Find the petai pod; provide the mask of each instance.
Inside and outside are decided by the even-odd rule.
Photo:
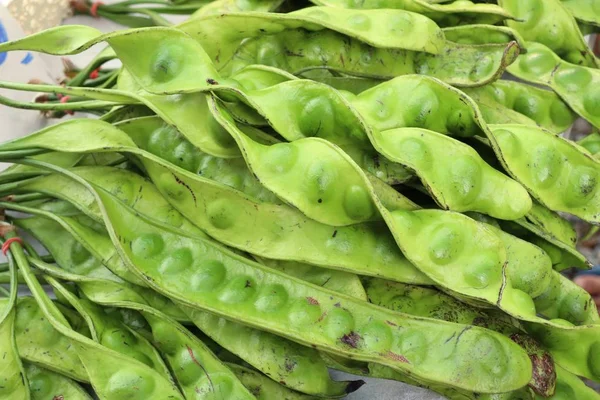
[[[598,104],[600,97],[599,85],[600,81],[600,73],[597,69],[571,64],[562,60],[549,48],[539,43],[531,43],[527,54],[523,55],[512,65],[507,69],[510,73],[523,80],[533,83],[547,86],[551,88],[578,114],[587,120],[598,129],[600,126],[600,114]]]
[[[558,55],[568,62],[593,68],[597,68],[598,64],[594,55],[585,41],[574,18],[567,10],[560,0],[500,0],[499,4],[518,19],[505,22],[508,26],[520,32],[525,40],[531,42],[537,42],[547,46]]]
[[[504,390],[517,389],[528,381],[530,364],[524,353],[501,336],[474,328],[465,331],[461,325],[436,323],[435,334],[428,339],[425,326],[429,321],[404,317],[400,314],[388,313],[351,298],[284,276],[241,258],[216,245],[199,238],[190,238],[158,228],[144,217],[136,213],[99,189],[96,193],[103,205],[109,230],[119,250],[140,273],[152,278],[152,286],[177,300],[190,306],[217,313],[274,332],[303,343],[309,343],[323,349],[368,361],[377,361],[401,370],[408,370],[425,379],[449,383],[461,387],[484,392],[497,390],[500,381]],[[452,346],[453,358],[463,349],[484,364],[486,356],[503,357],[513,366],[493,377],[494,385],[488,386],[479,374],[476,384],[460,373],[460,366],[449,375],[439,370],[444,363],[436,360],[431,366],[425,353],[437,346]],[[165,243],[169,243],[170,252],[180,248],[190,252],[193,260],[204,267],[186,269],[187,263],[176,275],[164,273],[159,276],[154,272],[156,263],[163,263]],[[421,337],[428,345],[411,359],[403,356],[394,339],[401,332]],[[446,341],[448,335],[463,330],[460,342]],[[184,270],[194,275],[182,280]],[[423,366],[427,365],[428,374],[423,374]],[[262,280],[269,280],[265,287]],[[196,285],[190,291],[189,284]],[[519,370],[518,378],[513,372]],[[444,335],[440,331],[448,329]],[[285,329],[280,329],[283,322]]]
[[[314,3],[327,6],[349,8],[364,9],[401,9],[422,14],[434,20],[442,25],[452,26],[463,23],[480,23],[493,25],[508,18],[512,18],[511,14],[497,5],[491,4],[475,4],[471,2],[462,1],[449,4],[431,4],[434,2],[419,0],[365,0],[360,1],[352,0],[313,0]]]
[[[238,192],[180,169],[136,148],[124,133],[101,121],[89,120],[78,120],[64,123],[39,132],[35,135],[1,146],[0,151],[15,148],[58,148],[68,151],[73,148],[80,149],[112,151],[128,151],[139,155],[150,177],[169,202],[206,233],[223,243],[266,258],[300,261],[315,265],[413,283],[427,283],[432,282],[403,257],[385,225],[379,223],[357,224],[347,227],[330,227],[308,219],[300,213],[286,206],[257,203]],[[85,131],[85,127],[102,131],[103,140],[102,144],[89,140],[85,143],[73,139]],[[264,221],[265,225],[257,225],[253,223],[257,218]],[[295,250],[302,245],[307,251],[299,253]],[[236,212],[225,211],[231,205]],[[251,225],[255,228],[252,233],[246,227]],[[66,131],[71,139],[64,141]],[[350,254],[351,249],[358,250]]]
[[[29,385],[31,396],[31,400],[35,400],[60,399],[60,398],[72,400],[92,400],[92,398],[80,385],[69,378],[60,374],[38,366],[29,363],[25,365],[25,369]]]
[[[504,164],[508,172],[523,184],[533,196],[550,209],[554,211],[561,211],[573,214],[587,221],[594,223],[600,223],[600,217],[594,211],[598,206],[599,198],[597,184],[600,171],[600,163],[589,154],[574,143],[536,127],[529,127],[511,124],[489,125],[489,127],[503,156]]]
[[[569,12],[581,23],[592,25],[596,27],[600,26],[600,7],[596,1],[592,0],[561,0],[562,3]]]
[[[561,133],[568,129],[577,117],[571,109],[553,92],[514,81],[500,80],[484,87],[465,89],[466,93],[477,102],[487,122],[491,124],[514,123],[530,123],[520,116],[512,117],[515,112],[532,120],[541,127],[556,133]]]

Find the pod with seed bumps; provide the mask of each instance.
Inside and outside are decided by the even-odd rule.
[[[484,87],[465,89],[465,93],[472,97],[480,106],[485,116],[484,107],[509,111],[513,111],[530,119],[540,126],[553,132],[560,133],[569,128],[576,118],[575,113],[553,92],[514,81],[500,80]],[[507,119],[503,122],[501,116],[487,112],[486,122],[493,124],[512,123]],[[522,117],[516,117],[514,123],[523,123]]]
[[[585,41],[573,17],[562,4],[561,0],[500,0],[498,4],[515,16],[518,20],[506,21],[507,25],[520,32],[528,42],[537,42],[550,47],[555,53],[568,62],[593,68],[599,67],[595,57]]]
[[[92,400],[90,396],[80,385],[69,378],[60,374],[51,371],[33,364],[28,363],[24,366],[29,383],[30,391],[32,400],[39,400],[54,399],[62,397],[66,399],[81,400]]]
[[[600,200],[597,187],[598,175],[600,171],[600,163],[585,151],[583,151],[574,143],[536,127],[529,127],[518,125],[501,125],[489,125],[497,145],[502,153],[507,172],[524,185],[532,195],[551,210],[567,212],[593,223],[600,223],[600,216],[597,212]]]
[[[598,88],[600,84],[600,72],[596,69],[569,63],[560,59],[551,49],[539,43],[530,43],[528,53],[519,57],[517,61],[508,68],[509,72],[520,79],[533,83],[547,86],[553,89],[571,109],[584,118],[597,128],[600,128],[600,114],[598,105],[600,100],[600,92]]]
[[[448,375],[440,370],[440,359],[430,366],[424,350],[442,346],[450,331],[438,336],[441,327],[446,330],[446,325],[436,323],[436,334],[430,338],[421,337],[429,344],[410,357],[403,355],[394,338],[401,332],[396,328],[402,325],[404,334],[408,334],[414,324],[428,324],[425,320],[404,319],[399,314],[379,315],[383,311],[347,297],[289,278],[279,279],[279,274],[227,253],[224,249],[196,238],[192,239],[163,230],[158,230],[147,220],[130,212],[128,208],[105,192],[96,191],[106,211],[106,221],[121,254],[129,260],[133,268],[141,269],[152,278],[156,288],[189,305],[219,313],[225,307],[227,317],[274,332],[303,343],[309,343],[321,348],[360,359],[379,362],[403,370],[407,369],[421,377],[423,365],[427,365],[427,380],[450,381],[453,385],[470,388],[484,392],[493,390],[480,375],[474,383],[460,374],[461,366]],[[513,366],[494,373],[494,391],[500,381],[504,381],[519,369],[518,383],[503,385],[506,391],[519,387],[528,381],[530,364],[527,356],[502,337],[489,332],[480,332],[476,327],[463,332],[460,342],[451,344],[455,356],[469,342],[468,350],[472,357],[484,364],[481,354],[494,354],[493,358],[502,357]],[[160,278],[153,273],[151,265],[163,259],[166,242],[183,246],[189,241],[189,251],[199,252],[193,259],[198,262],[208,257],[202,268],[188,271],[195,275],[182,279],[182,273],[175,275],[162,274]],[[276,297],[269,301],[270,307],[264,309],[262,298],[276,292]],[[463,328],[459,325],[449,324],[448,329],[457,333]],[[427,332],[424,326],[411,334],[422,336]],[[269,282],[263,289],[263,278]],[[366,307],[370,310],[364,314],[361,310]],[[186,288],[191,282],[195,289]],[[286,325],[286,329],[280,329],[282,322]],[[214,253],[218,261],[211,259]],[[278,319],[286,313],[286,319]],[[458,383],[456,372],[461,376]],[[505,356],[508,350],[512,356]]]

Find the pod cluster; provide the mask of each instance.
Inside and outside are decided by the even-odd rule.
[[[0,160],[14,164],[0,174],[0,241],[9,261],[0,266],[0,397],[12,399],[288,399],[341,398],[363,386],[363,380],[335,381],[329,375],[330,367],[362,376],[392,379],[431,389],[450,399],[600,399],[580,378],[600,381],[600,317],[592,296],[561,273],[568,268],[588,269],[590,264],[577,249],[577,236],[565,213],[597,226],[600,222],[600,137],[596,133],[576,144],[560,135],[580,116],[600,129],[599,63],[582,36],[600,27],[600,8],[587,1],[538,0],[485,2],[315,0],[309,7],[286,1],[136,2],[109,5],[72,2],[76,12],[108,18],[136,28],[104,34],[88,26],[63,26],[0,45],[0,52],[23,50],[66,56],[102,43],[107,47],[87,66],[62,85],[0,82],[0,88],[43,93],[31,104],[0,97],[2,105],[40,110],[52,118],[79,111],[97,112],[99,118],[73,118],[0,145]],[[162,14],[194,14],[186,22],[171,26]],[[123,67],[112,71],[103,64],[118,58]],[[19,285],[26,285],[32,295],[18,296]],[[522,81],[501,79],[508,72]]]

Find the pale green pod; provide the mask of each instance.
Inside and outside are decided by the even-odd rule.
[[[15,324],[18,284],[16,267],[11,260],[9,263],[9,271],[7,271],[10,281],[10,292],[6,292],[7,298],[0,297],[0,354],[2,354],[2,364],[0,368],[0,396],[8,400],[28,400],[30,396],[30,392],[27,377],[21,361],[16,339]],[[0,295],[4,294],[3,290]]]
[[[597,69],[585,67],[563,61],[549,48],[539,43],[530,43],[528,46],[529,52],[519,57],[515,63],[507,69],[510,73],[525,81],[547,86],[553,89],[571,109],[584,118],[597,128],[600,128],[600,114],[598,104],[600,97],[600,73]]]
[[[577,142],[577,144],[583,147],[589,151],[589,152],[595,156],[600,152],[600,132],[595,131],[589,134],[582,139]]]
[[[567,10],[560,0],[499,0],[500,5],[518,19],[506,21],[507,25],[521,33],[527,42],[537,42],[547,46],[564,60],[568,62],[593,68],[598,68],[598,63],[583,37],[574,18]]]
[[[207,15],[243,11],[261,11],[266,12],[276,10],[283,2],[283,0],[251,0],[242,2],[237,0],[214,0],[216,1],[211,1],[201,7],[192,14],[190,18],[195,18]]]
[[[600,7],[596,1],[592,0],[561,0],[562,3],[577,20],[584,24],[592,25],[596,27],[600,26]]]
[[[263,375],[258,371],[235,364],[228,363],[227,365],[237,376],[248,389],[256,398],[258,400],[269,400],[273,399],[286,400],[306,400],[315,399],[314,397],[306,395],[290,390],[284,386],[277,383]]]
[[[24,138],[3,145],[3,149],[48,147],[68,151],[74,138],[86,131],[82,125],[104,131],[102,144],[88,139],[88,146],[81,143],[73,147],[90,151],[126,151],[137,154],[143,159],[147,172],[168,201],[205,232],[225,244],[267,258],[302,261],[310,264],[362,274],[379,276],[411,283],[426,283],[431,282],[402,256],[384,224],[375,223],[333,228],[315,222],[288,207],[258,203],[228,188],[187,172],[153,157],[130,144],[122,146],[124,142],[133,143],[124,133],[101,121],[89,120],[81,120],[63,123]],[[221,208],[235,202],[237,216],[222,214]],[[199,213],[194,210],[205,203],[214,204],[207,208],[208,213]],[[60,137],[67,131],[71,139],[62,144]],[[271,223],[263,225],[254,225],[256,218]],[[300,253],[295,250],[300,244],[308,250]],[[113,140],[114,147],[108,145],[112,139],[123,136],[122,140]],[[250,232],[244,227],[255,226],[255,232]],[[225,225],[220,219],[220,215],[227,216]],[[361,251],[350,254],[351,247]],[[284,243],[295,243],[292,248]],[[310,232],[309,238],[304,232]],[[272,226],[278,227],[273,231]]]
[[[536,127],[529,127],[518,125],[501,125],[489,125],[497,146],[502,153],[507,172],[521,182],[536,199],[553,211],[560,211],[573,214],[592,223],[600,223],[600,216],[596,211],[600,205],[600,196],[597,189],[600,170],[600,163],[589,154],[574,143]]]
[[[319,286],[363,300],[366,300],[366,294],[358,276],[342,271],[331,270],[293,261],[287,261],[273,260],[259,257],[255,257],[259,263],[282,272],[313,284]]]
[[[43,171],[37,168],[29,166],[15,164],[10,166],[0,173],[0,182],[6,182],[20,180],[26,178],[37,176],[44,173]],[[36,156],[32,158],[42,161],[51,163],[63,167],[68,168],[77,164],[84,157],[80,154],[74,153],[49,153]]]
[[[177,28],[187,33],[201,44],[218,69],[222,68],[231,58],[244,39],[276,34],[286,30],[304,29],[314,32],[329,30],[340,33],[348,37],[376,48],[399,49],[437,54],[441,52],[445,45],[445,40],[441,29],[430,19],[422,15],[402,10],[368,10],[336,9],[328,7],[308,7],[288,14],[262,13],[229,13],[222,15],[212,15],[191,19],[177,26]],[[244,29],[227,29],[232,26],[240,26]]]
[[[218,359],[201,341],[185,328],[158,311],[148,307],[141,306],[139,310],[150,324],[151,330],[151,339],[168,363],[184,394],[188,398],[212,400],[248,400],[255,398],[227,367],[221,363]]]
[[[501,44],[508,43],[512,41],[516,41],[521,49],[526,50],[525,42],[518,31],[507,27],[481,24],[465,25],[449,27],[442,29],[447,40],[462,44],[477,45],[488,44],[492,43],[497,44]]]
[[[463,87],[481,86],[499,78],[506,67],[516,59],[519,51],[517,43],[470,46],[447,42],[444,51],[437,55],[420,52],[375,48],[332,31],[309,32],[302,30],[287,30],[278,34],[250,39],[241,45],[232,59],[221,71],[226,76],[248,65],[255,64],[263,64],[285,70],[297,75],[316,69],[326,69],[344,74],[386,80],[401,75],[416,74],[432,76],[452,85]]]
[[[72,345],[69,339],[53,328],[41,311],[33,297],[20,297],[17,303],[17,310],[15,324],[15,334],[19,356],[24,360],[38,365],[81,382],[89,382],[89,376],[79,358],[76,350]]]
[[[465,93],[475,100],[480,107],[486,121],[491,124],[517,123],[531,124],[531,121],[544,128],[556,133],[561,133],[572,125],[576,117],[575,113],[553,92],[514,81],[500,80],[484,87],[465,89]]]
[[[522,186],[485,163],[471,147],[447,136],[423,129],[413,128],[399,128],[383,131],[373,131],[373,142],[380,153],[389,159],[402,164],[415,171],[418,176],[439,205],[444,208],[460,212],[469,211],[479,211],[500,219],[516,219],[531,209],[531,199]]]
[[[29,385],[32,400],[51,400],[63,398],[70,400],[92,400],[92,398],[80,385],[69,378],[58,373],[46,369],[33,364],[26,364],[25,368]]]
[[[263,268],[198,238],[187,238],[164,229],[159,229],[143,216],[132,213],[128,208],[102,190],[95,192],[101,200],[114,242],[133,267],[143,269],[143,275],[152,278],[153,286],[187,305],[222,314],[221,307],[225,306],[227,317],[284,335],[302,343],[310,343],[327,350],[356,357],[365,361],[376,361],[401,369],[410,368],[416,375],[421,375],[418,365],[427,364],[426,358],[420,362],[415,358],[408,364],[400,358],[373,354],[401,354],[389,349],[387,353],[381,346],[394,346],[393,336],[399,331],[382,321],[374,321],[374,317],[383,310],[368,307],[366,303],[287,277],[279,279],[280,274]],[[153,264],[160,263],[164,255],[165,243],[175,243],[194,253],[191,258],[200,262],[199,256],[206,257],[214,251],[220,261],[207,263],[214,266],[201,273],[202,279],[183,278],[181,273],[156,275]],[[436,342],[451,346],[454,355],[470,337],[479,333],[478,328],[465,329],[460,325],[450,324],[456,334],[462,330],[460,343],[448,344],[447,334],[437,335],[444,323],[436,322]],[[519,369],[519,382],[515,386],[507,385],[505,390],[511,390],[524,385],[523,378],[528,381],[530,364],[528,359],[521,365],[521,349],[515,353],[511,350],[511,357],[506,359]],[[460,382],[452,381],[453,385],[485,392],[493,389],[484,385],[479,374],[477,384],[473,386],[464,382],[465,375],[461,374]],[[440,375],[438,358],[428,369],[427,380],[446,381]],[[516,345],[486,330],[485,337],[493,336],[494,348],[501,344],[509,349],[516,349]],[[294,312],[289,314],[291,320],[281,322],[271,316],[280,312],[296,310],[295,306],[302,309],[301,315]],[[371,341],[370,334],[377,335],[380,329],[391,335],[390,339]],[[397,326],[404,325],[399,314],[392,313],[385,318]],[[511,375],[515,368],[507,368],[494,378],[496,391],[500,376]],[[470,345],[468,349],[472,360],[479,347]],[[377,353],[364,354],[365,347],[375,346]],[[188,290],[189,282],[197,282],[200,286],[195,290]],[[490,351],[497,357],[498,353],[485,344],[486,354]],[[287,326],[285,330],[277,328],[282,322]],[[264,309],[261,293],[269,294],[264,301]],[[305,286],[308,291],[300,293],[300,288]],[[291,291],[286,288],[292,284],[296,287]],[[277,295],[271,298],[270,292],[274,290]],[[306,308],[319,306],[311,312]],[[419,336],[424,333],[425,329],[419,329]],[[326,317],[318,321],[324,311]],[[370,309],[363,315],[362,308]],[[429,322],[419,319],[421,325]],[[370,327],[376,322],[378,329]],[[268,286],[262,289],[262,281]]]
[[[363,385],[364,381],[333,381],[330,377],[326,366],[316,349],[296,343],[269,332],[262,331],[209,313],[188,307],[183,307],[194,324],[207,335],[220,345],[261,371],[274,381],[297,391],[321,397],[341,397],[356,390]]]
[[[475,22],[492,25],[503,20],[512,18],[512,15],[506,10],[494,4],[475,4],[469,1],[462,1],[449,4],[431,4],[431,2],[419,0],[368,0],[364,1],[348,0],[312,0],[317,4],[338,7],[364,9],[376,9],[380,8],[389,9],[401,9],[419,13],[427,16],[442,25],[451,26],[463,23],[475,23]]]

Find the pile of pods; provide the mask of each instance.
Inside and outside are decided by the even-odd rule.
[[[600,65],[581,35],[600,29],[600,2],[580,0],[499,0],[499,4],[413,0],[319,0],[287,13],[275,13],[282,1],[214,1],[188,21],[175,26],[132,29],[106,34],[85,26],[63,26],[0,45],[1,52],[24,50],[59,55],[77,54],[100,42],[108,45],[89,66],[63,85],[0,82],[0,88],[45,93],[30,103],[0,98],[2,104],[56,113],[95,112],[100,118],[72,118],[0,146],[0,160],[15,164],[0,174],[1,241],[9,263],[0,266],[0,399],[281,399],[340,398],[362,386],[362,381],[333,381],[329,368],[364,376],[392,379],[431,389],[450,399],[600,399],[580,378],[600,381],[600,317],[591,296],[560,273],[567,268],[590,268],[576,248],[577,236],[563,213],[600,225],[600,134],[590,135],[578,144],[560,136],[579,115],[600,129]],[[124,67],[111,72],[97,72],[107,61],[118,58]],[[41,255],[25,237],[34,238],[48,251]],[[17,296],[21,284],[26,284],[32,296]]]

